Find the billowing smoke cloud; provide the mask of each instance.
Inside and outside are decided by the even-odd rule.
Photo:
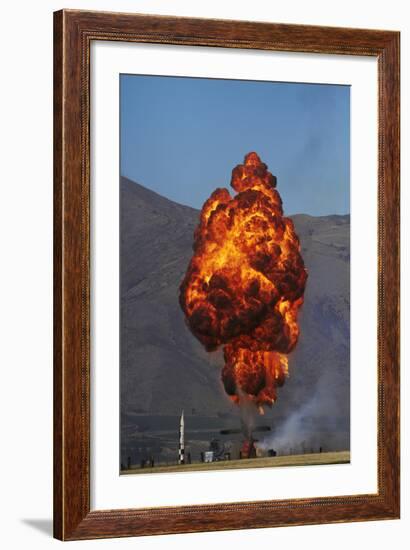
[[[324,369],[309,399],[287,417],[285,421],[273,427],[272,432],[258,441],[257,446],[263,450],[273,449],[280,454],[288,454],[334,450],[344,450],[350,448],[349,433],[345,418],[346,413],[338,402],[333,389],[337,380],[331,369]]]

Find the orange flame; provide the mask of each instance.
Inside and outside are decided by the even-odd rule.
[[[252,152],[245,156],[244,164],[236,166],[232,172],[231,186],[238,193],[232,198],[227,189],[217,188],[203,206],[194,237],[194,253],[180,287],[180,303],[191,331],[210,352],[223,344],[225,363],[221,376],[227,393],[236,404],[244,395],[258,406],[271,405],[276,399],[276,387],[283,385],[288,372],[287,355],[297,343],[299,332],[297,317],[303,298],[307,275],[300,252],[300,245],[292,220],[283,216],[282,201],[276,189],[276,180],[256,153]]]

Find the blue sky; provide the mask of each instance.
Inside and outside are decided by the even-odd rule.
[[[303,84],[129,75],[120,75],[121,174],[179,203],[199,208],[216,187],[229,187],[232,168],[242,162],[246,153],[256,151],[278,180],[278,190],[283,198],[285,214],[306,213],[312,215],[343,214],[350,212],[350,86]]]

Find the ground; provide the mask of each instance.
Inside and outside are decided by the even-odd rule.
[[[267,457],[252,459],[231,460],[206,463],[185,464],[181,465],[173,464],[142,468],[136,465],[130,469],[120,472],[125,475],[136,474],[161,473],[192,471],[214,470],[229,469],[243,469],[247,468],[297,466],[332,464],[341,464],[350,462],[350,451],[340,451],[338,452],[327,452],[287,456]]]

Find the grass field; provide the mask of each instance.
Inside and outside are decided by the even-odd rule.
[[[136,474],[163,473],[175,472],[200,471],[230,469],[240,469],[266,467],[307,466],[306,465],[342,464],[350,462],[350,451],[341,451],[339,452],[327,452],[286,456],[268,457],[214,462],[208,463],[198,463],[178,465],[162,465],[143,468],[137,467],[122,471],[121,474],[129,475]]]

